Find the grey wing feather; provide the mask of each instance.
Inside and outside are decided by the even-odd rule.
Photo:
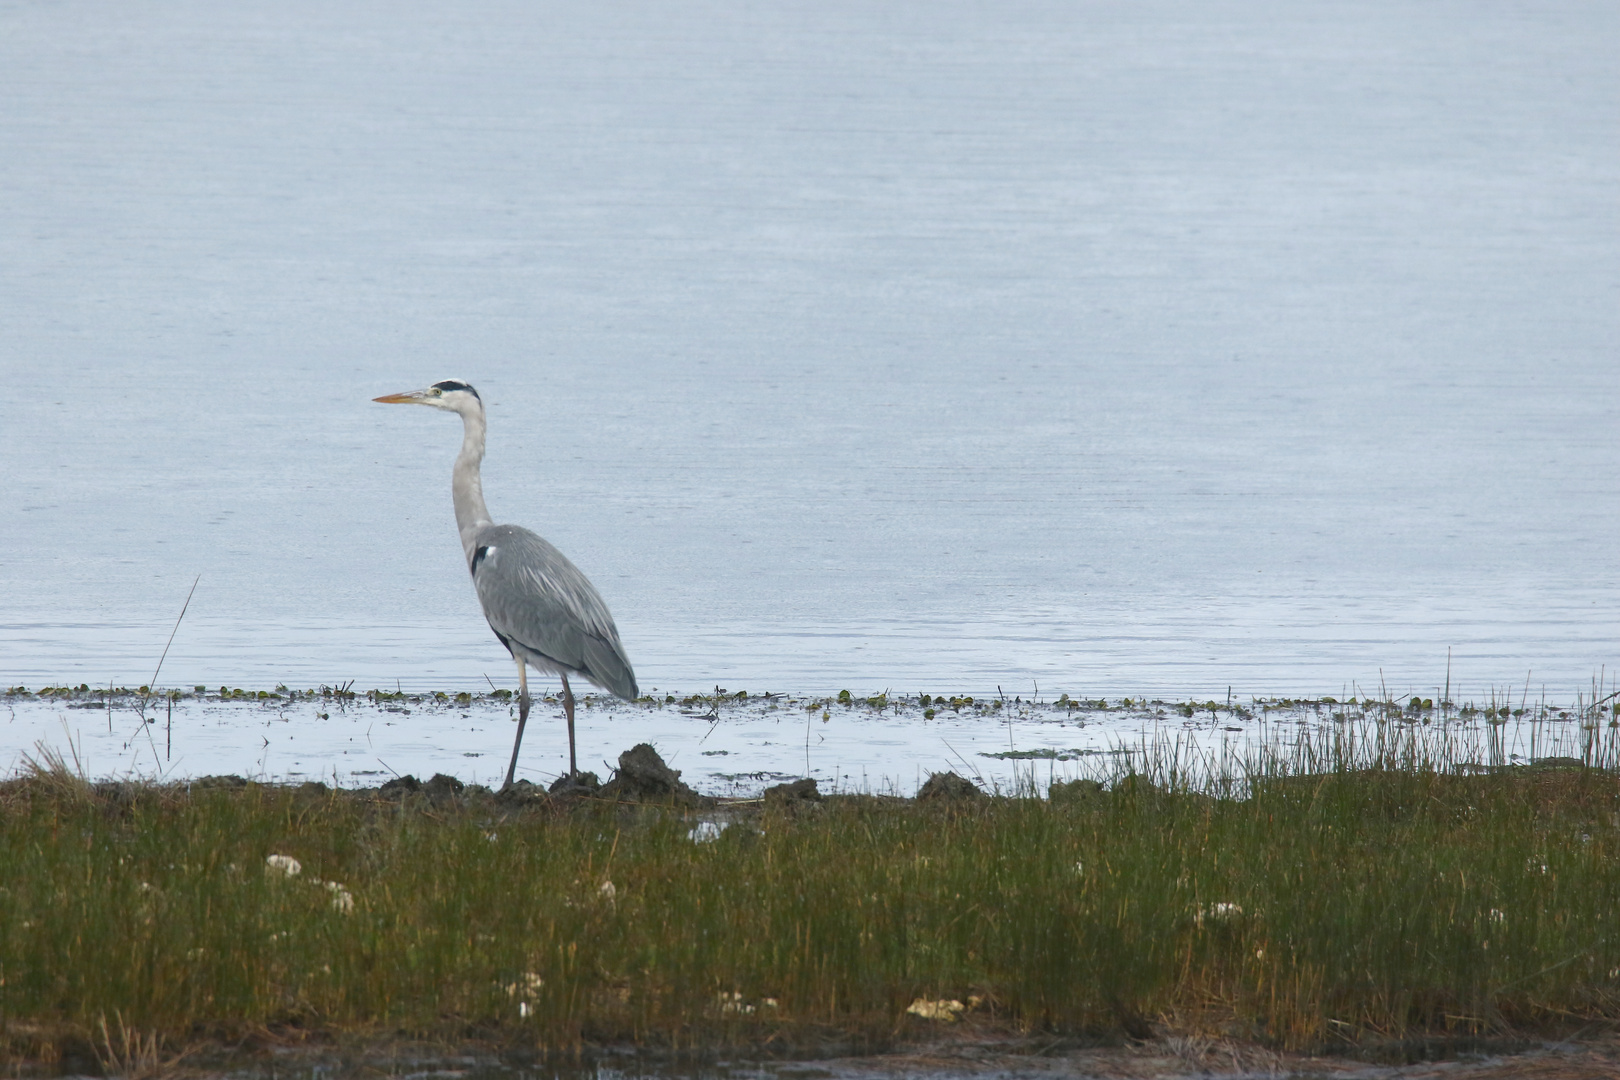
[[[474,538],[471,568],[477,592],[490,627],[517,656],[515,645],[559,670],[580,675],[617,696],[632,700],[639,695],[635,677],[608,607],[583,573],[553,545],[525,528],[498,524],[481,529]]]

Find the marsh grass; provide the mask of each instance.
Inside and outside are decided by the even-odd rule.
[[[1455,746],[1419,725],[1377,721],[1307,732],[1245,760],[1163,740],[1105,760],[1106,772],[1041,799],[1032,791],[934,804],[871,796],[720,808],[730,827],[694,833],[697,811],[594,803],[506,805],[479,791],[441,798],[247,784],[184,787],[86,783],[55,759],[0,787],[0,1016],[8,1057],[49,1061],[75,1043],[148,1071],[194,1043],[277,1029],[476,1039],[566,1053],[607,1042],[662,1047],[886,1045],[939,1024],[906,1013],[916,999],[972,1001],[966,1021],[1067,1034],[1243,1038],[1288,1048],[1544,1030],[1620,1014],[1620,782],[1607,767],[1493,768],[1465,772]],[[1612,765],[1612,737],[1599,730],[1591,765]],[[270,854],[298,860],[296,876],[266,864]]]

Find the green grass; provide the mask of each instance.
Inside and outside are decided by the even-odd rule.
[[[1620,1014],[1620,781],[1604,769],[1512,769],[1458,776],[1408,729],[1393,725],[1360,744],[1332,734],[1261,762],[1188,763],[1171,748],[1136,759],[1138,772],[1062,789],[1062,798],[983,798],[944,806],[853,795],[813,805],[732,807],[733,824],[711,843],[691,840],[692,813],[612,804],[518,809],[481,796],[446,801],[264,786],[199,789],[86,784],[55,768],[0,787],[0,1021],[10,1059],[51,1060],[73,1042],[106,1046],[103,1023],[169,1049],[276,1028],[481,1039],[558,1051],[623,1041],[662,1047],[888,1043],[929,1025],[904,1013],[916,998],[978,999],[970,1015],[1010,1028],[1099,1035],[1148,1029],[1214,1033],[1295,1048],[1436,1035],[1525,1032]],[[291,879],[266,868],[271,853],[298,858],[303,873]]]

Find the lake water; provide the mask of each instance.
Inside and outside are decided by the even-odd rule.
[[[368,401],[452,375],[474,382],[490,407],[485,489],[495,517],[534,527],[575,558],[609,601],[644,688],[928,692],[1185,697],[1426,692],[1450,684],[1477,699],[1509,683],[1568,697],[1620,661],[1620,200],[1618,7],[1588,4],[1151,2],[656,4],[478,2],[224,5],[181,0],[125,5],[0,3],[0,364],[9,399],[0,421],[0,682],[136,685],[149,681],[193,580],[201,577],[159,682],[458,690],[513,684],[512,665],[482,622],[454,533],[447,479],[460,434],[453,417]]]

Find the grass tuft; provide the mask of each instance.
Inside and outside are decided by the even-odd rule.
[[[88,1043],[107,1072],[151,1076],[197,1038],[227,1042],[270,1029],[477,1039],[562,1053],[611,1042],[670,1048],[803,1045],[830,1038],[870,1048],[916,1037],[934,1024],[976,1021],[1028,1032],[1250,1040],[1281,1048],[1327,1048],[1418,1037],[1473,1038],[1620,1017],[1620,778],[1572,758],[1541,767],[1471,767],[1426,727],[1394,722],[1330,726],[1248,759],[1204,754],[1172,741],[1089,760],[1103,773],[1038,793],[1033,780],[1012,795],[917,800],[855,795],[748,803],[704,811],[590,801],[505,803],[484,791],[394,794],[252,784],[173,786],[88,783],[48,754],[0,789],[0,1047],[10,1059],[48,1059]]]

